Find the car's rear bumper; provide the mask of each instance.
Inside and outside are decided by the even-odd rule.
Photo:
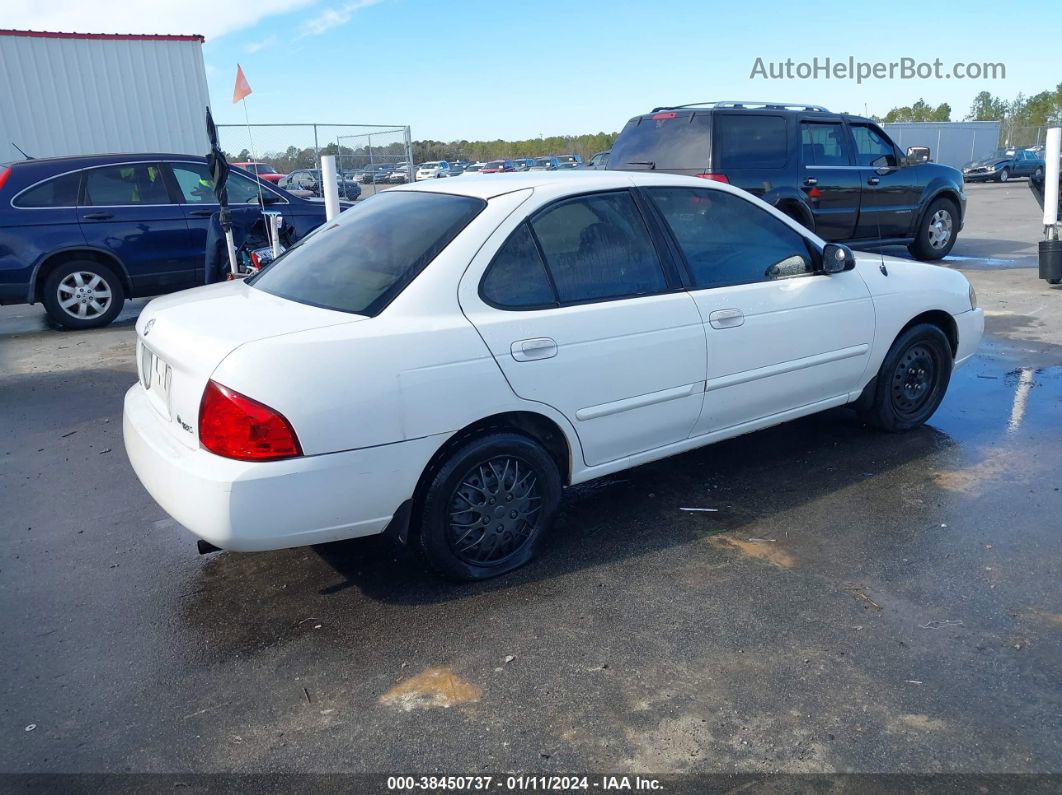
[[[984,332],[984,311],[980,308],[976,308],[969,311],[953,316],[956,323],[958,335],[958,349],[955,357],[954,368],[962,367],[976,352]]]
[[[257,551],[313,544],[382,533],[401,504],[412,496],[420,474],[441,441],[436,436],[365,449],[261,463],[243,462],[219,457],[205,450],[189,448],[173,438],[169,426],[149,404],[146,393],[138,383],[125,394],[123,429],[126,452],[136,474],[150,495],[171,516],[198,537],[222,549]]]

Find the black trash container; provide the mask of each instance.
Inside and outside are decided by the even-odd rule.
[[[1039,242],[1039,278],[1046,280],[1053,285],[1062,283],[1062,240],[1044,240]]]

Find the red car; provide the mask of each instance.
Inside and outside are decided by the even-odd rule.
[[[258,176],[264,181],[274,184],[278,184],[285,175],[278,172],[269,164],[256,162],[237,162],[230,165],[238,167]]]
[[[492,173],[512,172],[516,171],[516,164],[510,160],[494,160],[486,163],[479,172],[483,174]]]

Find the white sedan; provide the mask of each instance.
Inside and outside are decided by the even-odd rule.
[[[871,424],[893,432],[914,428],[929,420],[944,396],[952,370],[973,356],[983,332],[983,313],[962,274],[936,266],[860,253],[824,241],[752,195],[720,183],[664,174],[578,171],[498,175],[493,179],[416,183],[377,194],[305,238],[254,278],[175,293],[151,302],[137,320],[139,379],[125,397],[124,434],[128,457],[147,490],[169,514],[208,544],[233,550],[268,550],[388,532],[419,549],[434,570],[453,578],[488,578],[524,564],[541,544],[567,486],[833,407],[851,405]]]

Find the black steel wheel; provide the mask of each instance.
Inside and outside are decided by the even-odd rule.
[[[431,569],[449,578],[471,580],[488,578],[513,570],[532,558],[560,500],[561,480],[557,465],[549,454],[534,440],[518,433],[498,432],[474,439],[454,451],[434,475],[416,512],[414,527],[419,533],[419,549]]]
[[[896,340],[886,356],[872,385],[873,393],[861,401],[860,414],[864,420],[884,430],[895,432],[912,429],[925,423],[939,407],[949,385],[953,362],[951,345],[943,331],[935,325],[919,324],[907,330]]]

